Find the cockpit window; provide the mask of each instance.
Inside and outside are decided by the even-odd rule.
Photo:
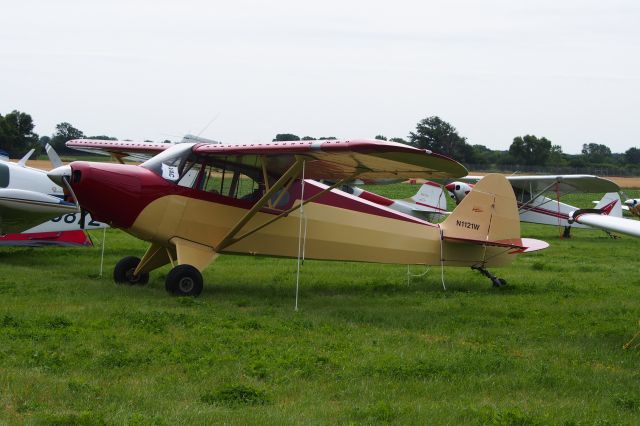
[[[193,161],[188,161],[192,153],[192,147],[196,144],[176,144],[145,162],[140,166],[148,169],[161,176],[165,179],[174,182],[178,182],[193,164]]]

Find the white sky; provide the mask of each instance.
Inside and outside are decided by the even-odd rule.
[[[514,137],[528,133],[547,137],[570,153],[578,153],[583,143],[604,143],[617,153],[640,144],[639,100],[640,90],[640,2],[633,0],[540,0],[527,2],[514,0],[385,1],[367,0],[273,1],[63,0],[0,0],[0,114],[16,109],[32,114],[38,134],[51,135],[56,124],[66,120],[89,135],[102,134],[137,140],[177,139],[187,132],[198,134],[217,115],[217,119],[201,136],[232,142],[269,140],[278,133],[349,138],[372,138],[377,134],[406,138],[420,119],[436,114],[452,124],[473,144],[482,144],[494,149],[507,149]]]

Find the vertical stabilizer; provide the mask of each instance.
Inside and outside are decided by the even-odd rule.
[[[444,238],[477,242],[483,241],[490,242],[518,239],[520,238],[520,220],[515,197],[512,187],[504,176],[499,174],[489,174],[477,183],[471,192],[466,196],[441,225]]]
[[[601,209],[603,214],[608,215],[612,217],[622,217],[622,203],[619,194],[616,192],[612,192],[604,195],[602,199],[599,201],[595,207],[597,209]]]

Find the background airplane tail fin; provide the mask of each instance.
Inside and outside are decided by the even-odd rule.
[[[595,209],[599,209],[603,212],[601,213],[607,215],[614,217],[622,217],[622,204],[620,196],[617,192],[612,192],[604,195],[602,199],[596,204]]]
[[[428,181],[423,184],[415,195],[411,197],[411,201],[419,206],[426,207],[434,211],[443,213],[447,211],[447,198],[441,185]]]
[[[471,192],[466,196],[441,225],[444,239],[450,239],[473,242],[498,242],[508,240],[515,240],[520,238],[520,220],[515,196],[511,186],[505,177],[499,174],[489,174],[477,183]]]

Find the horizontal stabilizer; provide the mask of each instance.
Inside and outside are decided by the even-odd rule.
[[[528,238],[509,239],[492,241],[484,240],[477,240],[461,238],[454,238],[444,236],[443,241],[458,242],[486,246],[510,248],[514,249],[519,253],[527,253],[537,251],[549,247],[549,244],[544,241]]]

